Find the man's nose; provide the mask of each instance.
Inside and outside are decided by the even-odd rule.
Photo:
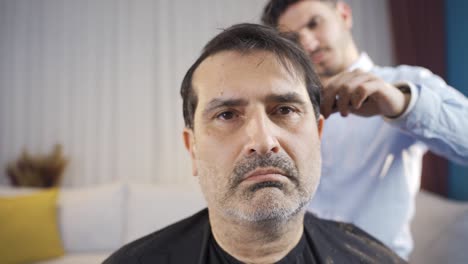
[[[308,52],[313,52],[319,48],[319,42],[314,33],[309,30],[305,29],[304,29],[298,33],[301,46]]]
[[[256,154],[263,155],[269,153],[269,152],[278,153],[280,149],[280,146],[276,134],[275,130],[276,130],[274,123],[270,120],[267,114],[262,114],[251,118],[246,125],[245,128],[248,141],[243,152],[248,156]]]

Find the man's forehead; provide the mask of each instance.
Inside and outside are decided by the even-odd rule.
[[[287,88],[294,89],[302,84],[304,77],[294,71],[291,65],[289,70],[280,61],[277,56],[268,51],[259,50],[246,53],[234,51],[223,51],[207,58],[201,63],[194,73],[193,86],[197,94],[204,93],[228,92],[235,93],[241,93],[245,89],[260,89],[263,87],[282,89]]]
[[[194,78],[208,71],[210,75],[214,72],[219,72],[219,70],[231,70],[238,67],[240,64],[244,67],[248,65],[254,68],[258,68],[258,67],[265,63],[276,64],[272,61],[276,59],[276,55],[269,51],[263,50],[257,49],[259,50],[254,50],[242,52],[241,51],[231,50],[221,51],[209,56],[204,60],[201,63],[196,70],[194,74]]]
[[[330,3],[317,0],[306,0],[304,1],[299,1],[288,6],[286,10],[279,16],[278,21],[278,26],[281,31],[297,31],[306,26],[310,19],[317,17],[322,16],[325,11],[330,11],[326,8],[331,8]]]

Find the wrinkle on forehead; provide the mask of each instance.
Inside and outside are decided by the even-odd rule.
[[[284,79],[288,79],[292,83],[298,83],[305,84],[304,72],[296,66],[287,58],[282,58],[272,52],[263,50],[253,50],[244,52],[227,50],[220,52],[206,58],[195,71],[192,82],[194,89],[197,94],[201,83],[206,83],[208,78],[211,83],[215,81],[217,85],[223,87],[225,84],[227,79],[236,71],[241,71],[245,72],[245,68],[252,69],[247,74],[257,74],[261,76],[262,71],[276,71],[278,76],[280,76]],[[246,57],[254,58],[254,60],[247,60]],[[220,89],[220,96],[223,92],[223,89]]]

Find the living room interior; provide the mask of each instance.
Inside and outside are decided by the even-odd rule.
[[[190,158],[183,145],[182,132],[184,125],[179,90],[183,75],[208,40],[222,29],[239,22],[257,23],[266,0],[250,1],[206,0],[202,1],[172,0],[104,0],[100,1],[22,0],[0,0],[0,264],[5,256],[14,263],[63,264],[100,263],[114,251],[127,243],[193,214],[206,206],[196,178],[192,176]],[[412,64],[424,66],[445,77],[448,83],[468,94],[468,76],[462,71],[467,59],[468,33],[459,27],[468,20],[459,10],[468,10],[466,2],[448,0],[430,4],[422,0],[406,5],[402,1],[348,0],[354,15],[353,32],[359,45],[380,65]],[[412,230],[415,247],[409,263],[467,263],[468,253],[468,168],[454,164],[433,154],[427,154]],[[433,21],[440,21],[439,27],[414,28],[410,26],[398,31],[406,22],[418,27],[430,12]],[[402,10],[413,15],[413,21],[397,19]]]

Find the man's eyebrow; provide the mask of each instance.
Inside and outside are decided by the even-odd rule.
[[[305,105],[306,103],[300,96],[298,93],[294,92],[288,92],[290,93],[280,94],[272,94],[267,96],[266,99],[267,102],[286,103],[294,103],[302,105]]]
[[[210,112],[218,108],[223,107],[229,107],[244,106],[248,105],[248,101],[244,99],[227,99],[215,98],[209,102],[203,112],[203,116]]]

